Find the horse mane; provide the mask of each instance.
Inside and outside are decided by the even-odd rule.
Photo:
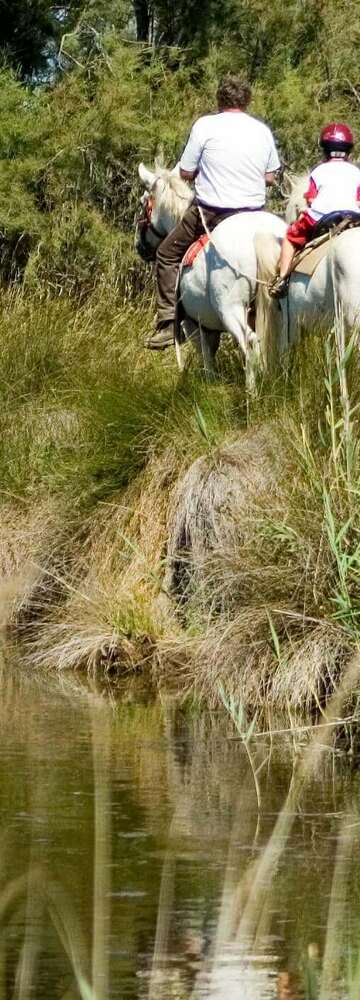
[[[177,221],[181,219],[186,209],[190,203],[193,197],[193,192],[188,183],[177,174],[165,168],[163,168],[157,171],[156,183],[157,191],[162,209]],[[163,187],[157,184],[160,179],[164,181]]]

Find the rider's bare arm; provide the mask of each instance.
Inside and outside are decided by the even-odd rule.
[[[265,173],[265,181],[267,186],[271,186],[275,183],[277,175],[277,171],[271,171]]]
[[[190,182],[194,180],[198,172],[198,167],[196,170],[192,171],[185,170],[182,168],[180,168],[180,174],[181,178],[185,180]]]
[[[193,181],[197,175],[203,149],[203,144],[202,133],[199,134],[199,126],[201,129],[201,120],[194,123],[179,162],[180,170],[180,176],[187,181]]]

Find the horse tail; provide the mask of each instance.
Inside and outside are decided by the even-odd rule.
[[[280,253],[280,240],[270,233],[256,233],[254,240],[257,263],[257,275],[259,282],[256,298],[256,332],[260,347],[260,351],[265,370],[269,370],[275,366],[282,344],[283,330],[281,306],[278,301],[270,297],[267,286],[271,279],[275,276]]]

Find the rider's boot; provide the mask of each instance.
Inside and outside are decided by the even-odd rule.
[[[145,347],[154,350],[163,350],[170,346],[174,346],[174,321],[163,323],[153,335],[145,341]]]

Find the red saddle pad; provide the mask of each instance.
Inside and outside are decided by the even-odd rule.
[[[199,237],[197,241],[190,245],[183,258],[182,263],[183,266],[191,266],[199,253],[202,249],[209,241],[209,236],[205,233]]]

